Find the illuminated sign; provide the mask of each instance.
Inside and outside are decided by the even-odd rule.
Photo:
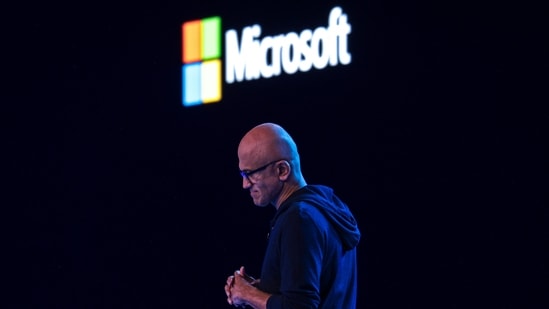
[[[205,103],[211,103],[220,101],[222,96],[221,91],[221,17],[212,17],[182,23],[182,54],[183,106],[190,106]]]
[[[228,84],[262,78],[270,78],[284,73],[293,74],[299,71],[306,72],[314,68],[320,70],[328,66],[345,65],[351,63],[351,55],[348,50],[348,36],[351,32],[351,26],[348,22],[347,17],[340,7],[334,7],[329,14],[327,27],[319,26],[313,30],[305,29],[298,33],[292,32],[261,38],[261,26],[257,24],[243,28],[240,39],[236,30],[225,31],[225,82]],[[183,89],[183,106],[189,106],[220,101],[222,97],[220,38],[221,30],[221,17],[211,17],[183,23],[182,28],[182,41],[183,67],[182,71]]]

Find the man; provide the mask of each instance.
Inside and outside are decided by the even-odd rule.
[[[239,166],[243,180],[243,188],[249,190],[254,204],[261,207],[271,204],[277,209],[271,224],[271,229],[262,267],[260,279],[254,279],[247,275],[243,266],[226,279],[225,291],[228,303],[237,306],[250,306],[255,309],[298,308],[355,309],[357,293],[357,266],[356,247],[360,238],[360,232],[353,216],[346,204],[337,197],[331,188],[321,185],[308,185],[301,172],[300,157],[294,139],[280,126],[273,123],[263,123],[253,128],[243,136],[238,147]]]

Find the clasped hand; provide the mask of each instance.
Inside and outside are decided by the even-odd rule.
[[[235,271],[233,275],[228,276],[225,286],[225,292],[227,296],[227,302],[231,305],[238,307],[245,307],[247,303],[244,297],[251,288],[255,289],[255,285],[259,282],[259,279],[256,279],[248,275],[245,271],[243,265],[240,269]]]

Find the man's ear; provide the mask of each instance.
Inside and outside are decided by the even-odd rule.
[[[284,160],[277,165],[277,171],[282,180],[286,180],[289,176],[291,171],[291,167],[289,163],[285,160]]]

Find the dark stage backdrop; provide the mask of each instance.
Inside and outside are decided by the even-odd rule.
[[[547,213],[546,114],[537,109],[543,101],[533,89],[545,83],[533,76],[547,68],[546,62],[532,60],[548,50],[535,33],[542,25],[541,18],[527,17],[523,9],[499,4],[453,2],[373,1],[279,1],[275,2],[183,1],[118,4],[76,1],[71,3],[27,2],[6,13],[3,43],[6,76],[3,107],[9,110],[3,152],[9,154],[5,204],[7,224],[8,290],[4,308],[227,308],[223,287],[226,277],[242,265],[258,277],[273,207],[256,208],[241,186],[236,150],[240,137],[253,126],[266,121],[280,123],[296,138],[307,182],[330,185],[355,213],[363,235],[359,248],[359,308],[541,308],[547,305]],[[223,31],[261,24],[263,37],[328,26],[328,13],[340,5],[352,29],[347,41],[351,64],[224,85],[221,102],[188,107],[181,104],[181,22],[221,15]]]

